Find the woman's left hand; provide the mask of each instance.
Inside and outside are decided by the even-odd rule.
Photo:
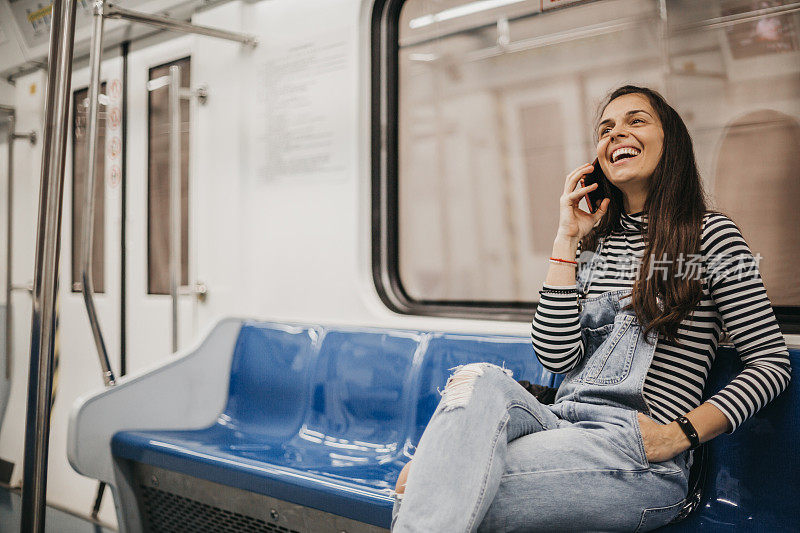
[[[665,425],[657,422],[643,413],[639,411],[637,414],[644,445],[647,460],[651,463],[665,461],[690,448],[690,444],[688,439],[675,421]]]

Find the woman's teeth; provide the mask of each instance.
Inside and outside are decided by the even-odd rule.
[[[627,155],[633,157],[637,156],[641,151],[635,148],[628,147],[624,147],[616,150],[611,154],[611,160],[613,164],[617,162],[623,157],[621,156]]]

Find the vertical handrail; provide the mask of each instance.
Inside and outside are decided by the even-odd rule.
[[[95,182],[96,176],[95,162],[98,138],[98,107],[100,80],[100,73],[102,58],[103,18],[104,0],[95,0],[93,8],[93,24],[90,54],[90,79],[87,116],[88,122],[87,157],[87,165],[84,202],[83,235],[81,262],[82,266],[81,277],[81,289],[101,367],[103,381],[106,386],[115,385],[115,380],[94,304],[94,292],[92,270],[92,254],[94,230]]]
[[[13,148],[15,136],[16,118],[13,112],[9,115],[8,122],[7,145],[7,201],[6,256],[6,286],[5,347],[6,364],[5,373],[6,379],[10,379],[11,375],[12,356],[11,352],[13,348],[12,333],[13,322],[12,313],[12,291],[13,239],[12,232],[13,210],[13,162],[14,152]]]
[[[43,137],[42,163],[31,328],[30,366],[25,436],[24,473],[22,490],[21,533],[45,533],[45,505],[53,368],[55,317],[55,306],[60,248],[60,237],[65,159],[68,128],[73,45],[75,26],[76,0],[54,0],[52,11],[47,85]]]
[[[170,152],[169,159],[170,181],[170,203],[169,230],[170,240],[169,253],[170,293],[172,301],[172,352],[178,351],[179,327],[178,307],[181,276],[181,157],[180,151],[181,133],[180,107],[181,103],[181,70],[179,66],[174,65],[169,68],[169,101],[170,123]]]

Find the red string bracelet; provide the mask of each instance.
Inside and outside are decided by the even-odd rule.
[[[565,263],[576,265],[578,264],[577,261],[572,261],[553,257],[549,257],[550,261]]]

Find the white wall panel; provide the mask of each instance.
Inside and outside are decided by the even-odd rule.
[[[276,0],[250,5],[234,3],[195,16],[195,22],[255,33],[261,41],[257,49],[249,53],[236,45],[197,38],[193,62],[193,81],[209,84],[209,104],[197,107],[192,177],[198,204],[193,217],[197,247],[197,278],[208,283],[208,302],[199,306],[199,328],[203,328],[213,317],[229,314],[277,320],[499,332],[528,333],[528,324],[399,316],[389,311],[378,299],[371,276],[369,206],[371,193],[368,152],[368,80],[364,78],[369,67],[367,24],[369,7],[350,0],[303,2]],[[276,116],[268,108],[270,101],[258,103],[263,94],[283,94],[293,91],[300,96],[325,94],[322,122],[337,135],[333,142],[341,163],[336,169],[285,175],[263,172],[264,150],[277,150],[286,145],[282,140],[262,141],[263,122]],[[348,51],[331,76],[315,76],[294,65],[295,78],[288,74],[278,77],[279,87],[263,90],[264,66],[275,65],[275,58],[307,49],[318,55],[320,47],[337,45]],[[283,132],[304,125],[304,115],[299,111],[282,115],[298,123],[282,124]],[[327,87],[307,89],[308,79],[330,83]],[[320,112],[313,102],[307,108],[309,112]]]

